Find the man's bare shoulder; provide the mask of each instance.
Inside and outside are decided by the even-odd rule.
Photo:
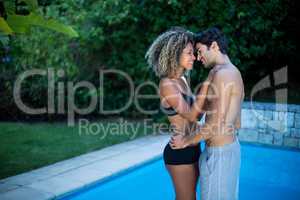
[[[237,67],[231,64],[231,65],[226,66],[221,68],[217,71],[216,71],[214,80],[224,82],[233,81],[240,77],[240,72],[237,68]]]

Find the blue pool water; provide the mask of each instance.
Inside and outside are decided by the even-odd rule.
[[[267,199],[274,200],[300,200],[300,151],[263,147],[243,144],[241,148],[242,156],[242,160],[240,182],[240,200],[263,200]],[[129,171],[104,182],[99,183],[89,188],[77,192],[63,198],[65,200],[91,200],[95,199],[106,200],[117,200],[121,199],[136,200],[174,200],[174,194],[170,178],[164,167],[162,159],[157,159],[133,170]],[[199,192],[199,184],[198,186],[198,194]]]

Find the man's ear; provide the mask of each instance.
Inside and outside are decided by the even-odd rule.
[[[219,47],[216,41],[213,41],[210,48],[214,50],[219,51]]]

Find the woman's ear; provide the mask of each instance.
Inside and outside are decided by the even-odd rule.
[[[216,41],[213,41],[211,45],[211,48],[214,50],[218,51],[219,49],[219,47]]]

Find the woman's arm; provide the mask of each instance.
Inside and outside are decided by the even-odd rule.
[[[182,116],[192,122],[194,122],[198,121],[199,114],[204,114],[204,110],[203,110],[207,96],[208,91],[210,83],[211,83],[216,70],[212,69],[209,73],[208,77],[207,78],[203,83],[202,86],[196,96],[196,99],[191,108],[189,113],[186,113],[183,115]]]
[[[190,113],[189,112],[187,116],[184,116],[184,117],[189,119],[189,121],[193,122],[197,121],[199,114],[204,114],[204,110],[203,110],[205,103],[207,95],[210,82],[209,81],[205,81],[202,85],[202,86],[199,92],[196,96],[196,99],[191,108]]]
[[[208,125],[204,125],[196,135],[192,135],[186,136],[178,135],[172,136],[170,141],[169,143],[172,149],[180,149],[184,148],[188,146],[192,146],[197,144],[198,143],[203,140],[206,140],[212,137],[212,133],[211,135],[212,130],[209,129],[211,128],[206,126]]]
[[[203,84],[199,92],[196,96],[196,100],[195,101],[191,107],[188,105],[180,94],[179,88],[175,86],[176,82],[169,80],[165,80],[161,82],[160,89],[160,93],[162,97],[162,100],[167,101],[168,105],[174,108],[178,114],[180,114],[183,118],[187,119],[192,122],[196,122],[200,113],[204,113],[203,110],[210,82],[211,82],[213,75],[214,74],[210,72],[209,76]]]

